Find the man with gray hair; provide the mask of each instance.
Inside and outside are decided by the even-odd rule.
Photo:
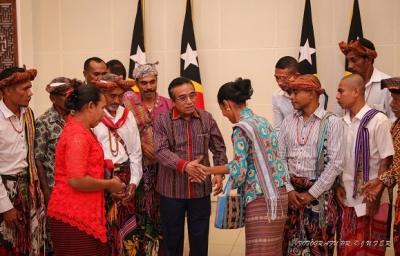
[[[135,83],[134,81],[127,81],[114,74],[107,74],[102,76],[100,81],[92,81],[96,86],[103,90],[106,103],[104,110],[104,114],[101,121],[93,130],[103,148],[106,171],[105,173],[106,179],[110,179],[115,176],[125,183],[127,190],[123,193],[106,193],[107,219],[107,226],[109,242],[111,249],[111,255],[127,255],[131,250],[140,250],[138,243],[134,242],[140,239],[137,236],[138,227],[135,214],[134,196],[142,176],[142,157],[139,134],[134,116],[129,110],[121,106],[124,89],[132,87]]]
[[[140,135],[141,141],[143,169],[143,177],[136,191],[135,198],[135,208],[139,217],[140,217],[142,226],[140,230],[139,237],[140,247],[146,255],[153,251],[163,251],[162,246],[162,240],[160,212],[159,206],[160,202],[160,195],[155,191],[156,179],[159,168],[159,164],[154,151],[154,122],[156,117],[167,110],[172,108],[172,103],[170,99],[160,96],[157,92],[158,72],[155,67],[159,62],[143,64],[136,63],[136,67],[133,72],[133,76],[140,91],[139,95],[131,91],[124,92],[124,105],[132,112],[136,119]]]

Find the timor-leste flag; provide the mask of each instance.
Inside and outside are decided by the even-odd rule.
[[[299,74],[312,74],[317,75],[316,51],[314,34],[311,9],[311,5],[310,0],[306,0],[303,18],[302,30],[300,43],[299,60],[298,58],[299,66]]]
[[[130,53],[130,57],[129,72],[128,76],[131,80],[132,78],[132,74],[135,67],[135,61],[141,64],[146,64],[146,57],[144,44],[144,40],[143,17],[143,11],[142,0],[139,0],[138,3],[137,11],[135,21],[133,32],[131,47]],[[136,85],[132,88],[137,94],[139,91]]]
[[[299,73],[303,75],[304,74],[312,74],[317,76],[316,46],[313,27],[311,5],[310,0],[306,0],[305,5],[303,17],[302,31],[301,35],[299,57],[298,61],[299,63]],[[325,91],[324,96],[325,98],[324,109],[327,109],[328,100],[328,96]]]
[[[184,22],[182,35],[181,50],[180,76],[190,79],[194,85],[197,93],[196,107],[204,110],[204,103],[203,92],[201,83],[199,65],[193,25],[192,16],[191,1],[187,0],[186,11]]]
[[[354,0],[352,18],[351,17],[351,22],[349,32],[347,43],[348,43],[353,40],[354,41],[355,41],[360,38],[363,38],[363,32],[361,18],[359,7],[359,3],[358,0]],[[348,70],[348,62],[346,58],[345,63],[345,75],[347,75],[351,74],[350,70]]]

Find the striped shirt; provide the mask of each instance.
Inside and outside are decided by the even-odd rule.
[[[279,137],[279,150],[282,160],[290,175],[297,177],[305,177],[311,180],[316,180],[316,172],[315,168],[318,151],[317,147],[320,127],[323,118],[326,112],[320,105],[305,123],[303,122],[302,111],[299,111],[285,118],[281,126]],[[316,198],[325,191],[329,190],[334,182],[337,176],[342,173],[344,166],[344,155],[345,151],[344,144],[344,129],[341,120],[333,116],[329,118],[329,124],[327,130],[327,143],[326,147],[327,151],[327,163],[321,175],[308,192],[315,198]],[[287,192],[295,190],[291,184],[286,184]]]
[[[160,165],[157,178],[156,190],[162,195],[166,197],[181,199],[201,198],[210,194],[212,189],[211,178],[208,176],[204,182],[198,183],[189,182],[188,175],[184,170],[185,166],[191,161],[203,156],[202,164],[210,167],[210,162],[208,150],[212,152],[214,165],[225,165],[227,162],[226,149],[222,135],[215,121],[210,113],[197,108],[189,120],[186,120],[180,116],[175,107],[158,116],[155,121],[154,139],[155,143],[154,148],[156,156],[159,161]]]

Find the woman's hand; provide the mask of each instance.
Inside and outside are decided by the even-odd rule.
[[[126,186],[118,177],[114,176],[112,179],[108,180],[108,183],[107,190],[112,193],[118,193],[122,191],[126,188]]]

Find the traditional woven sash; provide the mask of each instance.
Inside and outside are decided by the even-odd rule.
[[[125,107],[131,111],[135,118],[137,122],[138,128],[140,134],[141,140],[141,142],[152,146],[154,145],[153,134],[152,119],[148,116],[147,112],[143,106],[139,104],[136,104],[135,99],[136,98],[130,98],[124,102]],[[144,156],[143,155],[144,163],[147,165],[153,163],[153,161],[151,161]],[[157,111],[154,108],[153,112]],[[137,97],[141,97],[139,96],[135,95]]]
[[[361,189],[361,185],[365,184],[369,179],[369,153],[370,155],[369,146],[369,135],[368,128],[365,127],[368,123],[379,111],[375,109],[370,109],[363,117],[360,122],[356,138],[355,154],[354,171],[355,169],[354,176],[354,181],[353,198],[356,198],[356,195],[361,193],[362,195]],[[362,171],[362,182],[357,182],[357,178],[359,170]]]
[[[114,125],[114,123],[107,115],[103,115],[102,120],[101,120],[103,124],[107,126],[110,130],[116,130],[118,129],[126,122],[129,111],[128,109],[124,108],[124,111],[122,116]]]
[[[315,165],[315,175],[317,181],[324,169],[326,163],[327,157],[326,143],[327,139],[326,137],[329,124],[329,117],[333,115],[332,113],[326,112],[322,119],[319,130],[317,149],[317,159]],[[318,222],[319,220],[319,227],[325,230],[327,222],[327,217],[329,213],[328,208],[328,201],[329,195],[325,190],[317,199],[320,208],[319,217]]]
[[[37,172],[34,155],[34,141],[35,137],[34,116],[32,111],[30,108],[26,108],[25,115],[24,113],[26,133],[28,148],[28,160],[30,180],[30,188],[29,190],[32,196],[33,200],[33,206],[35,210],[44,205],[44,198],[40,188],[36,186],[35,181],[38,181],[38,177]]]
[[[316,173],[316,179],[318,179],[324,169],[325,163],[324,161],[325,157],[324,144],[326,141],[326,136],[327,130],[329,123],[329,117],[333,115],[332,113],[328,112],[327,112],[322,119],[321,124],[319,130],[318,140],[317,149],[317,158],[315,166]]]
[[[28,148],[28,159],[29,175],[30,181],[28,186],[28,190],[31,198],[29,203],[30,207],[30,232],[29,236],[25,238],[30,250],[34,251],[38,251],[42,245],[43,239],[42,235],[45,229],[45,220],[44,197],[42,191],[41,192],[36,166],[34,155],[34,140],[35,138],[34,115],[31,109],[27,107],[24,115],[25,123],[25,131],[27,140]],[[23,186],[23,183],[19,184],[19,185]],[[24,211],[28,211],[28,209],[24,209]]]
[[[276,174],[276,170],[270,166],[266,152],[266,147],[259,133],[257,127],[250,121],[244,120],[234,125],[243,129],[252,142],[252,147],[254,164],[257,170],[262,170],[257,172],[257,176],[266,201],[267,210],[271,217],[271,221],[276,219],[277,204],[277,200],[281,198],[276,184],[273,178],[273,175]],[[268,201],[270,201],[271,209],[268,209]]]

